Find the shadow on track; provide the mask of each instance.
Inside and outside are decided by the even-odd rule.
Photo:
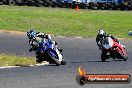
[[[51,64],[47,65],[44,66],[55,66],[59,67],[55,64]]]
[[[115,61],[116,62],[120,62],[124,60],[118,59],[114,60],[108,61],[103,62],[101,61],[72,61],[68,63],[85,63],[92,62],[99,63],[103,63],[114,62]]]
[[[103,63],[102,61],[82,61],[84,62],[80,61],[73,61],[68,63],[81,63],[94,62]],[[104,64],[106,62],[113,62],[111,61],[105,61]]]
[[[67,64],[72,64],[85,63],[91,62],[92,64],[92,62],[95,63],[109,63],[114,61],[118,62],[119,60],[119,62],[123,60],[119,59],[116,59],[118,60],[104,61],[106,62],[98,61],[67,61]],[[59,67],[55,64],[50,64],[46,65],[43,66],[54,66]]]
[[[117,60],[113,60],[116,61],[124,61],[121,59],[115,59]]]

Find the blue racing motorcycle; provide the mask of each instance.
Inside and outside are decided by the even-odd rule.
[[[56,64],[57,66],[61,65],[65,65],[66,63],[66,61],[64,59],[63,53],[62,55],[59,50],[56,48],[55,50],[54,45],[54,44],[47,42],[42,42],[38,44],[38,47],[36,51],[36,62],[41,63],[43,61],[48,61],[50,65],[51,64]]]

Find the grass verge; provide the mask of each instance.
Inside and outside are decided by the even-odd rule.
[[[35,58],[25,57],[19,57],[14,55],[10,55],[0,54],[0,66],[24,66],[35,65],[36,63]]]
[[[130,11],[115,11],[95,10],[79,10],[78,14],[75,10],[76,9],[57,8],[36,7],[18,6],[0,6],[0,30],[9,30],[22,31],[26,31],[29,29],[37,29],[37,31],[43,32],[56,35],[68,36],[72,36],[91,37],[95,37],[98,29],[101,28],[105,29],[106,32],[110,34],[115,35],[116,37],[125,38],[123,37],[128,38],[128,36],[127,34],[129,30],[132,30],[132,12]]]

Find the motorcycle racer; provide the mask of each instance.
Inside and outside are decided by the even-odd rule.
[[[29,50],[30,52],[34,50],[35,51],[37,49],[39,41],[40,43],[41,41],[42,37],[43,39],[45,35],[45,33],[36,32],[33,30],[29,30],[27,33],[28,39],[29,37],[29,44],[31,47]],[[41,38],[41,39],[40,39],[40,38]]]
[[[51,36],[47,34],[39,32],[35,32],[34,30],[29,30],[27,33],[28,38],[30,39],[29,42],[29,43],[31,47],[29,50],[31,52],[33,49],[35,51],[37,46],[38,46],[39,41],[40,42],[43,42],[45,39],[45,41],[53,44],[56,46],[53,48],[58,48],[58,49],[61,53],[62,51],[63,50],[57,47],[57,42],[52,40]],[[34,46],[36,46],[34,49],[33,45],[33,41],[34,42],[38,43]],[[30,40],[33,40],[31,43]],[[40,38],[42,39],[37,39]]]
[[[101,56],[103,56],[108,59],[109,58],[112,56],[108,55],[107,54],[108,51],[104,49],[103,48],[101,42],[104,38],[109,37],[110,37],[124,48],[126,47],[122,45],[121,45],[118,39],[115,37],[104,32],[104,30],[100,29],[98,32],[96,39],[96,42],[99,47],[100,50],[102,50],[102,52]]]
[[[62,51],[63,50],[57,47],[57,42],[52,40],[51,36],[47,34],[39,32],[35,32],[34,30],[29,30],[27,33],[27,35],[29,39],[29,43],[31,47],[29,50],[30,52],[34,50],[35,51],[36,51],[36,55],[37,55],[36,58],[36,62],[41,63],[41,57],[38,55],[37,54],[38,54],[36,50],[38,49],[39,48],[40,49],[42,49],[47,46],[44,44],[50,44],[52,46],[52,50],[53,49],[57,52],[57,56],[58,54],[59,56]],[[35,41],[36,44],[34,44]],[[42,39],[37,39],[40,38]]]

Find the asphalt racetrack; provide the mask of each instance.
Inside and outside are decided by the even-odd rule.
[[[4,69],[0,69],[0,88],[132,88],[132,84],[87,84],[83,86],[78,85],[76,81],[76,76],[78,67],[81,66],[85,69],[88,74],[112,74],[110,73],[116,74],[120,73],[124,74],[128,74],[132,75],[132,40],[122,40],[121,43],[125,45],[129,56],[129,58],[127,61],[123,61],[117,60],[115,61],[112,59],[107,60],[107,62],[101,62],[100,56],[101,52],[98,48],[96,44],[95,39],[85,38],[75,38],[57,37],[52,38],[57,41],[59,47],[63,48],[63,53],[68,62],[67,65],[63,66],[48,65],[31,67],[8,68]],[[35,56],[33,52],[31,53],[27,50],[29,49],[28,40],[26,36],[25,35],[21,35],[6,33],[0,33],[0,52],[3,53],[8,53],[17,55],[22,56],[30,56],[34,57]]]

